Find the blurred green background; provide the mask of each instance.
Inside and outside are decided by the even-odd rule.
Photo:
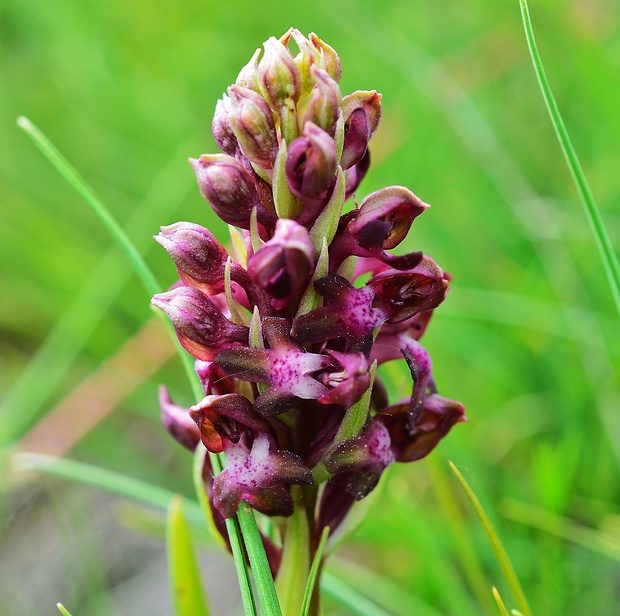
[[[498,528],[536,614],[617,614],[620,609],[620,408],[618,320],[594,242],[548,120],[529,59],[517,0],[426,0],[381,2],[336,0],[326,3],[104,0],[3,0],[0,4],[0,264],[0,436],[3,448],[63,454],[191,495],[190,456],[170,440],[158,423],[157,385],[165,381],[179,402],[191,404],[191,394],[160,322],[153,324],[147,296],[97,219],[14,124],[20,113],[34,121],[78,168],[134,240],[165,287],[176,277],[167,255],[151,239],[161,225],[189,219],[226,236],[197,190],[187,157],[217,151],[209,129],[216,101],[262,41],[295,26],[306,34],[313,30],[338,51],[343,65],[342,90],[375,89],[383,93],[383,121],[371,146],[373,164],[357,195],[361,196],[388,184],[404,184],[434,206],[415,223],[404,250],[422,249],[453,275],[452,292],[435,316],[424,341],[432,353],[440,393],[464,401],[471,423],[457,426],[428,460],[394,469],[374,510],[332,566],[334,571],[396,614],[425,616],[495,614],[489,587],[494,583],[512,605],[489,546],[446,463],[453,460],[474,488]],[[3,475],[0,603],[4,616],[54,615],[56,601],[63,601],[74,615],[171,614],[158,538],[158,515],[91,488],[6,470]],[[564,117],[616,247],[620,244],[619,182],[620,156],[620,4],[613,0],[532,0],[530,8],[542,57]],[[203,553],[206,587],[219,596],[217,615],[240,613],[230,564],[210,550]],[[471,581],[472,557],[485,577]],[[347,614],[328,602],[327,614]],[[393,388],[401,387],[401,375],[391,374]]]

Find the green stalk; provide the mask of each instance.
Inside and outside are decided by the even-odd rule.
[[[618,313],[620,316],[620,265],[601,215],[567,131],[545,73],[536,43],[528,7],[527,0],[520,0],[521,13],[526,37],[532,61],[538,82],[555,132],[568,167],[578,192],[599,250]]]
[[[310,564],[310,536],[309,523],[304,505],[302,492],[300,486],[292,486],[291,493],[295,502],[294,513],[285,521],[286,527],[283,542],[283,550],[282,559],[276,585],[276,589],[279,597],[283,616],[299,616],[304,602],[305,587],[309,576]]]

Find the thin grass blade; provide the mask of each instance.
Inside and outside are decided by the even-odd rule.
[[[192,542],[188,524],[184,516],[182,508],[182,498],[177,494],[171,501],[168,508],[167,525],[167,540],[169,573],[174,607],[176,616],[209,616],[209,611],[202,587],[198,565]]]
[[[325,547],[329,534],[330,528],[325,526],[311,566],[305,591],[300,616],[308,616],[312,598]]]
[[[96,466],[68,459],[32,453],[19,453],[11,457],[12,465],[16,470],[41,472],[79,482],[161,509],[166,510],[175,494],[168,490],[128,476]],[[183,499],[183,507],[185,515],[193,522],[205,523],[199,504],[188,499]]]
[[[609,235],[582,168],[569,136],[545,73],[544,67],[537,47],[528,7],[527,0],[520,0],[521,13],[526,37],[532,61],[538,82],[555,132],[571,175],[575,184],[584,208],[601,256],[617,310],[620,316],[620,264],[613,248]]]
[[[510,615],[497,588],[493,586],[492,589],[493,596],[496,602],[500,612],[502,616],[510,616]]]
[[[477,516],[479,519],[488,538],[504,577],[512,593],[516,603],[525,616],[533,616],[521,585],[517,577],[508,555],[501,542],[497,533],[473,491],[469,485],[453,463],[449,462],[451,468],[473,507]]]
[[[359,594],[356,590],[352,588],[329,572],[324,572],[321,578],[321,588],[326,596],[330,598],[346,610],[349,615],[356,616],[390,616],[390,614],[377,605],[368,598]]]
[[[281,610],[274,583],[260,533],[257,527],[252,508],[243,500],[237,515],[242,533],[245,541],[245,545],[255,581],[258,599],[263,616],[281,616]]]
[[[72,616],[70,612],[60,603],[57,603],[57,608],[63,616]]]
[[[531,505],[513,500],[507,500],[502,506],[502,512],[509,518],[516,521],[539,529],[613,559],[620,562],[620,540],[616,537],[597,529],[591,528],[572,520]]]
[[[77,171],[43,133],[26,117],[20,116],[17,120],[18,127],[22,128],[48,160],[60,174],[85,200],[99,218],[111,235],[123,249],[148,293],[152,295],[160,291],[160,287],[152,272],[123,229],[116,221],[94,191],[80,175]]]

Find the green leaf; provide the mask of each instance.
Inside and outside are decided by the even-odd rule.
[[[493,526],[473,491],[469,485],[453,463],[449,462],[451,468],[473,507],[478,518],[481,523],[493,550],[502,572],[507,583],[519,608],[525,616],[532,616],[528,602],[508,556]]]
[[[449,482],[449,476],[445,469],[444,462],[440,457],[433,455],[426,458],[425,462],[430,474],[431,482],[439,502],[448,522],[448,529],[453,539],[455,548],[462,565],[462,571],[479,605],[487,613],[491,613],[494,609],[492,601],[488,594],[488,585],[479,556],[476,552],[472,542],[471,534],[465,526],[463,511]]]
[[[208,616],[209,612],[202,588],[199,570],[190,535],[189,527],[182,510],[182,498],[177,495],[171,501],[168,509],[167,528],[168,559],[173,602],[176,616]]]
[[[308,616],[312,598],[324,551],[329,536],[330,528],[326,526],[323,530],[320,541],[311,566],[304,594],[300,616]]]
[[[520,0],[520,5],[525,34],[537,79],[555,132],[571,175],[575,184],[600,253],[617,310],[620,316],[620,265],[601,215],[569,136],[545,73],[544,67],[538,51],[528,7],[527,0]]]
[[[328,272],[329,258],[328,244],[325,238],[323,238],[323,243],[312,278],[305,291],[300,302],[295,318],[303,315],[321,306],[324,299],[319,295],[314,286],[315,281],[326,276]]]
[[[60,603],[57,603],[57,608],[63,616],[72,616],[70,612]]]
[[[288,182],[285,171],[285,167],[287,155],[287,141],[283,139],[276,156],[273,172],[273,195],[276,212],[278,218],[294,219],[299,213],[300,209],[300,204],[291,191]]]

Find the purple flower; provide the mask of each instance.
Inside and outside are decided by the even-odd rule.
[[[259,223],[275,223],[275,216],[265,209],[257,194],[255,185],[251,176],[241,162],[231,156],[223,154],[204,155],[197,159],[189,159],[195,172],[199,187],[203,196],[210,204],[216,214],[223,220],[229,224],[249,229],[252,210],[256,207],[259,217]]]
[[[287,489],[291,484],[312,484],[312,474],[301,458],[289,452],[276,450],[270,438],[264,433],[258,433],[252,441],[246,434],[238,444],[226,440],[224,447],[228,466],[215,478],[213,495],[214,505],[226,519],[235,514],[242,500],[246,501],[254,508],[267,515],[289,516],[293,511],[293,500]]]
[[[396,323],[404,321],[423,311],[431,310],[437,307],[445,298],[448,286],[448,281],[444,274],[434,261],[428,257],[423,257],[422,261],[413,268],[406,270],[386,269],[374,276],[368,281],[367,285],[374,289],[376,296],[380,298],[382,308],[389,314],[388,323]]]
[[[234,247],[228,252],[209,230],[187,221],[164,227],[156,239],[169,252],[181,280],[171,291],[154,296],[152,303],[167,313],[183,346],[195,359],[205,398],[189,410],[174,404],[164,389],[161,394],[162,422],[173,436],[190,450],[201,442],[213,454],[225,453],[226,469],[213,480],[210,466],[205,466],[205,484],[218,528],[225,534],[224,518],[233,516],[243,501],[266,515],[288,516],[299,506],[310,527],[309,554],[315,549],[321,528],[339,526],[352,506],[376,486],[384,470],[395,461],[414,461],[428,454],[456,423],[466,420],[462,404],[439,396],[428,351],[419,342],[435,310],[446,298],[449,278],[434,260],[418,251],[395,255],[417,217],[430,207],[407,188],[392,185],[346,205],[370,168],[369,144],[381,120],[381,95],[372,89],[343,96],[340,89],[341,63],[335,51],[313,33],[308,38],[292,28],[279,39],[271,38],[255,54],[217,105],[212,127],[215,140],[223,152],[191,160],[200,191],[222,222],[243,229],[230,231]],[[411,375],[411,395],[396,403],[374,368],[388,361],[405,361]],[[325,483],[320,492],[305,490],[301,499],[291,497],[291,486],[313,483]],[[266,542],[273,570],[277,569],[283,550],[273,542]],[[294,56],[288,46],[294,42],[299,52]]]
[[[286,319],[270,317],[263,319],[263,330],[270,345],[269,349],[241,348],[224,350],[218,354],[215,361],[224,374],[233,376],[246,381],[269,384],[269,388],[258,396],[254,404],[256,410],[263,416],[269,416],[287,411],[293,405],[296,398],[309,400],[319,398],[328,392],[328,388],[316,379],[313,374],[330,366],[333,362],[329,356],[305,352],[302,347],[291,340],[287,333],[288,325]]]
[[[193,452],[200,441],[200,433],[189,414],[189,409],[174,404],[165,386],[160,386],[159,391],[159,399],[161,410],[161,419],[162,423],[171,436],[184,447]]]
[[[347,352],[362,350],[370,343],[369,338],[374,328],[386,321],[387,315],[383,310],[374,307],[373,302],[375,294],[373,289],[367,286],[360,289],[355,288],[344,278],[334,274],[330,275],[317,281],[315,287],[318,293],[325,298],[325,305],[299,317],[293,323],[292,336],[303,343],[326,342],[341,338],[345,340]]]
[[[255,413],[251,402],[241,394],[231,393],[220,395],[208,395],[201,402],[190,409],[189,414],[191,418],[199,428],[201,439],[206,448],[213,453],[219,453],[223,451],[225,439],[233,443],[238,443],[242,432],[246,430],[263,431],[269,431],[269,425]]]
[[[450,430],[456,423],[467,421],[462,404],[433,393],[425,398],[414,426],[411,426],[410,401],[384,408],[375,418],[385,426],[390,436],[392,450],[398,462],[411,462],[422,458],[429,454],[439,442]]]

